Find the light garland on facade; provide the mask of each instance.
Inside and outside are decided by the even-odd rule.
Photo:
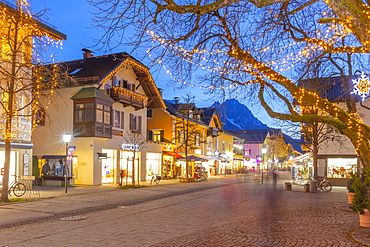
[[[17,0],[16,12],[5,4],[0,10],[1,14],[0,21],[0,30],[3,34],[0,44],[0,57],[1,58],[5,69],[11,65],[7,62],[8,57],[12,55],[11,50],[18,51],[19,61],[23,63],[22,67],[17,74],[12,77],[16,77],[15,86],[13,94],[14,99],[12,112],[7,112],[6,103],[2,105],[2,117],[0,125],[4,131],[7,120],[11,120],[9,116],[11,113],[12,119],[11,124],[12,128],[11,133],[0,133],[2,139],[8,139],[14,141],[30,141],[31,134],[33,129],[38,123],[35,117],[37,112],[40,108],[41,97],[46,95],[43,94],[45,86],[44,76],[36,76],[32,79],[31,71],[34,70],[35,75],[42,74],[36,63],[40,63],[40,54],[36,53],[36,41],[42,43],[44,47],[51,47],[62,48],[62,37],[57,36],[53,33],[39,26],[39,22],[34,19],[30,10],[30,6],[26,0]],[[47,73],[49,79],[48,84],[53,85],[52,88],[59,85],[55,82],[58,78],[58,68],[54,64]],[[11,24],[17,24],[18,28],[16,33],[7,31]],[[44,103],[51,104],[51,96],[54,94],[54,90],[48,93],[49,98]],[[4,81],[10,78],[3,76],[2,83],[5,85]],[[14,36],[7,37],[8,32]],[[2,101],[6,100],[3,94]],[[17,47],[10,47],[17,44]]]

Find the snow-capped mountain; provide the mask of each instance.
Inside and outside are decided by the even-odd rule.
[[[211,106],[217,108],[220,118],[221,122],[225,124],[223,128],[224,130],[229,131],[243,130],[252,129],[268,129],[269,127],[265,124],[263,124],[260,120],[256,118],[248,108],[248,107],[242,104],[236,99],[229,99],[221,104],[218,102],[216,102]]]

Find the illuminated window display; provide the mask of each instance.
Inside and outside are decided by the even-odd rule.
[[[356,173],[357,171],[357,158],[328,158],[327,163],[328,164],[327,177],[332,178],[349,178],[351,172]]]

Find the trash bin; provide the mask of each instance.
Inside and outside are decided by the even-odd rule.
[[[308,192],[315,193],[317,192],[317,182],[315,181],[310,181],[310,191]]]
[[[288,190],[292,190],[292,186],[290,182],[285,182],[285,189]]]

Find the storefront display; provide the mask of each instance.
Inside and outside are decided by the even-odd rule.
[[[291,176],[293,180],[307,180],[313,177],[313,168],[312,164],[296,164],[291,166]]]
[[[116,150],[111,150],[105,149],[104,148],[103,153],[106,153],[107,155],[105,159],[102,159],[102,183],[114,183],[115,181],[115,171],[114,152]]]
[[[357,171],[357,158],[328,158],[327,161],[327,177],[330,178],[349,178],[351,173],[356,173]]]
[[[160,164],[161,157],[160,153],[147,153],[146,162],[146,170],[147,168],[146,175],[147,175],[146,179],[151,179],[153,175],[161,175],[160,171],[161,163]]]

